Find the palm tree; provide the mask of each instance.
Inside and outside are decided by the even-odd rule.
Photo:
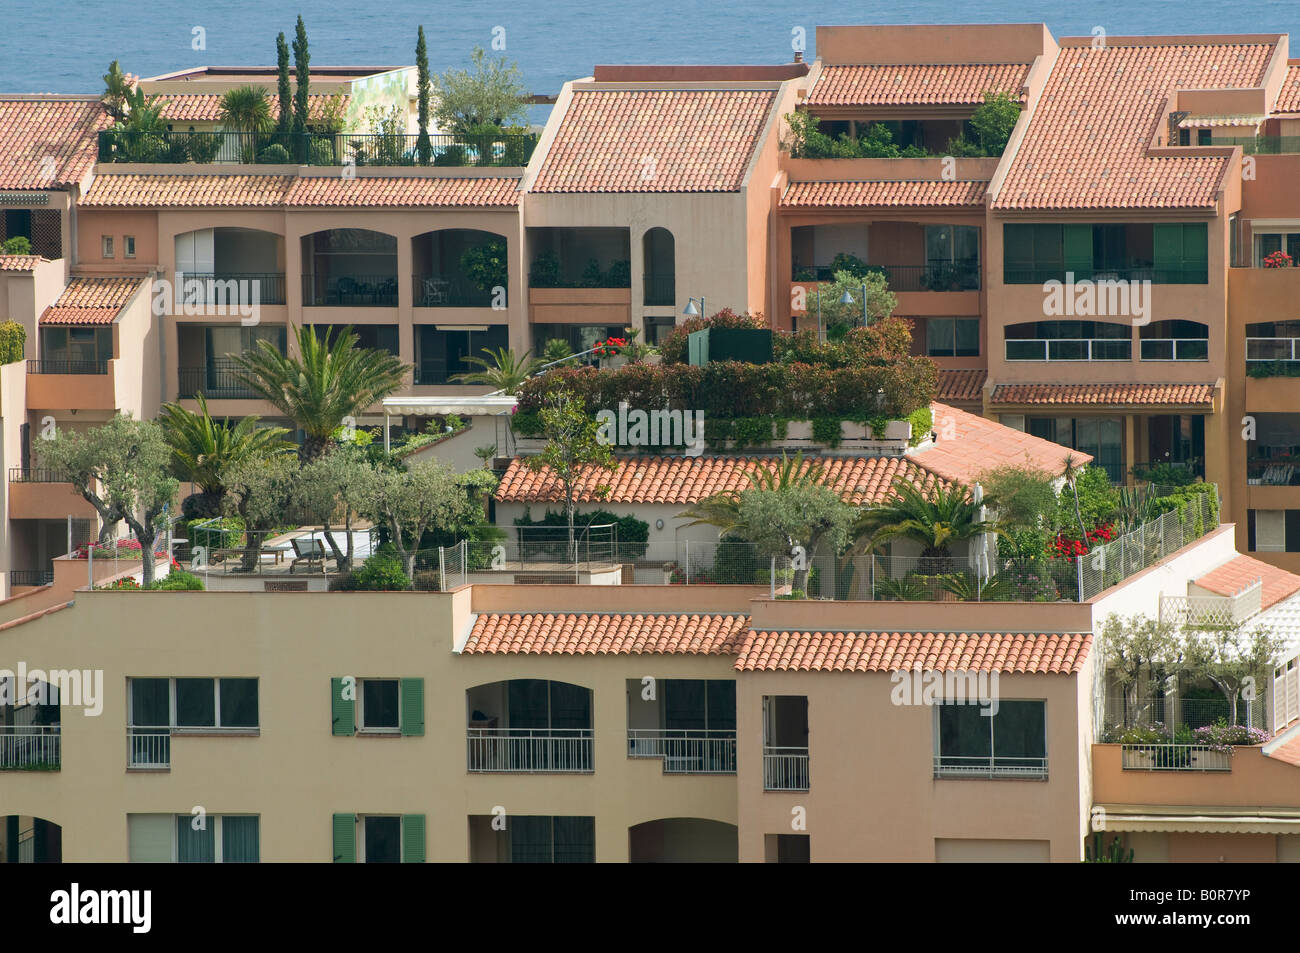
[[[866,542],[866,548],[873,548],[881,543],[897,538],[912,540],[922,545],[922,558],[952,559],[950,544],[972,539],[982,534],[1000,531],[997,523],[979,518],[981,506],[990,505],[990,499],[976,503],[968,487],[956,485],[946,488],[937,484],[927,491],[905,478],[897,478],[894,483],[893,496],[882,505],[864,510],[855,528],[855,537]]]
[[[113,60],[110,65],[108,71],[103,77],[105,84],[105,91],[101,96],[101,100],[106,110],[114,120],[119,121],[125,119],[127,100],[131,90],[131,86],[128,76],[121,71],[118,60]]]
[[[221,474],[230,465],[260,457],[294,450],[294,444],[282,438],[290,431],[281,427],[258,427],[258,416],[246,417],[233,424],[228,418],[218,423],[210,416],[204,395],[197,394],[198,413],[172,402],[162,405],[159,421],[171,451],[171,468],[176,479],[195,483],[201,492],[186,500],[184,506],[190,518],[220,515],[225,489]]]
[[[270,109],[270,100],[265,88],[246,85],[229,90],[222,95],[219,106],[219,113],[223,126],[228,130],[239,134],[243,143],[241,147],[241,157],[246,162],[255,161],[257,135],[269,129],[272,124]]]
[[[503,347],[494,350],[486,347],[481,349],[488,357],[466,356],[463,361],[479,366],[481,370],[454,375],[451,380],[460,383],[492,386],[495,391],[511,394],[537,372],[538,361],[530,357],[531,351],[526,351],[521,358],[516,358],[513,350]]]
[[[386,350],[358,347],[358,336],[349,326],[341,329],[335,338],[330,327],[320,337],[312,327],[293,328],[298,354],[291,356],[281,354],[269,340],[257,341],[257,348],[236,356],[234,377],[294,421],[306,436],[300,453],[303,463],[316,458],[327,446],[335,430],[349,417],[354,417],[400,388],[411,368]]]
[[[1062,465],[1061,477],[1070,488],[1072,492],[1075,513],[1081,535],[1082,543],[1086,551],[1088,547],[1088,533],[1082,516],[1077,486],[1077,480],[1083,471],[1084,466],[1072,453],[1066,455]]]

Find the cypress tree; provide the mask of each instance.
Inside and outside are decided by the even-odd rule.
[[[417,154],[421,165],[428,165],[432,149],[428,130],[429,122],[430,76],[425,35],[421,24],[418,29],[416,52],[418,99],[418,117],[419,133],[417,141]]]
[[[277,129],[281,143],[287,145],[288,139],[286,134],[290,131],[292,122],[292,95],[289,69],[290,53],[284,32],[279,32],[276,43],[278,74],[278,102],[279,112],[277,122]]]
[[[294,135],[295,147],[299,162],[307,162],[307,131],[309,84],[309,66],[310,58],[305,25],[300,14],[297,19],[295,40],[292,45],[294,57],[296,85],[294,100],[292,131]]]

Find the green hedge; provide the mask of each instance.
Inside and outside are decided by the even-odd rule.
[[[23,326],[12,320],[7,320],[0,324],[0,365],[7,364],[23,360],[26,337],[26,332]]]
[[[618,547],[617,557],[636,559],[644,556],[648,547],[649,523],[630,514],[621,516],[604,510],[575,513],[575,530],[580,533],[583,528],[594,525],[615,524]],[[548,510],[541,520],[532,520],[530,509],[526,509],[524,515],[514,520],[515,527],[545,527],[547,530],[523,533],[522,539],[531,545],[542,546],[555,549],[557,555],[562,555],[567,543],[567,517],[563,511]],[[606,536],[602,531],[599,537],[599,545],[603,546]],[[598,544],[598,539],[592,538],[593,547]]]
[[[714,362],[703,367],[675,364],[635,364],[612,370],[589,367],[556,369],[526,381],[518,390],[519,405],[515,425],[520,434],[520,416],[538,411],[547,392],[562,387],[583,398],[588,411],[615,410],[620,403],[646,410],[670,407],[704,412],[706,420],[711,417],[730,419],[764,417],[804,420],[826,417],[851,420],[872,418],[905,419],[934,400],[937,384],[937,367],[927,358],[908,356],[880,366],[838,368],[800,363],[747,364],[736,362]]]

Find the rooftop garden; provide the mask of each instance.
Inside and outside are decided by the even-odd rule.
[[[278,564],[285,553],[320,573],[332,562],[338,588],[414,588],[437,555],[438,546],[466,536],[486,540],[503,535],[487,523],[485,502],[496,481],[486,468],[459,474],[438,460],[409,462],[410,453],[465,428],[462,421],[442,420],[437,433],[413,435],[390,454],[350,422],[401,385],[410,369],[386,351],[360,347],[350,328],[337,334],[296,328],[297,354],[286,357],[268,343],[237,357],[239,381],[274,405],[302,434],[301,444],[290,441],[290,431],[247,417],[236,422],[213,419],[201,394],[195,410],[168,403],[157,421],[139,421],[123,414],[85,432],[59,431],[35,448],[42,465],[65,471],[76,490],[95,508],[103,527],[87,558],[129,560],[151,552],[156,558],[141,560],[140,582],[119,582],[113,588],[190,589],[218,563],[230,572],[259,572],[270,554]],[[189,574],[175,563],[166,579],[156,580],[156,562],[167,557],[165,538],[169,529],[189,542]],[[181,496],[181,484],[191,484],[194,492]],[[131,538],[118,536],[124,522]]]
[[[914,144],[899,145],[889,126],[883,122],[859,122],[857,128],[861,131],[855,136],[846,131],[835,137],[821,130],[822,120],[812,113],[801,110],[784,115],[791,135],[783,144],[792,158],[826,159],[835,158],[901,158],[1001,156],[1020,115],[1020,103],[1005,92],[985,91],[983,103],[976,109],[959,134],[948,139],[944,151],[933,151]]]
[[[480,47],[472,52],[470,69],[449,69],[437,76],[430,73],[424,30],[420,26],[415,47],[418,113],[413,133],[404,92],[399,100],[355,112],[341,92],[328,97],[321,106],[311,106],[309,41],[301,15],[292,45],[294,67],[291,81],[289,46],[282,32],[277,37],[278,88],[275,97],[262,86],[246,85],[223,92],[219,104],[219,131],[176,130],[164,115],[168,102],[166,96],[147,96],[113,61],[105,77],[104,107],[116,123],[98,134],[99,162],[291,164],[317,166],[475,166],[514,167],[527,165],[539,137],[526,129],[526,93],[516,63],[489,58]],[[442,133],[429,134],[433,122]]]

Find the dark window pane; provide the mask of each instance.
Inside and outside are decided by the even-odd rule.
[[[367,679],[362,682],[363,698],[363,728],[399,728],[398,680],[393,679],[377,680]]]
[[[255,863],[260,861],[259,817],[255,816],[223,816],[221,820],[222,828],[222,863]]]
[[[559,816],[554,818],[553,832],[554,844],[554,863],[594,863],[594,817],[571,817]]]
[[[549,863],[553,861],[553,849],[552,816],[523,816],[517,815],[510,818],[508,824],[511,847],[511,862],[516,863]]]
[[[219,683],[221,718],[221,726],[246,728],[258,726],[257,678],[222,678]]]
[[[962,766],[972,763],[966,759],[987,759],[991,753],[990,719],[981,715],[982,706],[945,704],[939,707],[940,731],[940,754],[943,765]]]
[[[548,684],[545,680],[529,679],[516,679],[509,682],[507,687],[508,725],[513,728],[545,729],[549,724],[549,707]]]
[[[210,678],[177,678],[176,683],[176,726],[211,727],[215,726],[215,709],[214,680]]]
[[[170,725],[169,688],[169,680],[164,678],[132,679],[132,724],[137,726],[164,727]]]
[[[209,817],[202,820],[202,829],[195,830],[194,825],[199,819],[192,815],[178,815],[176,819],[177,829],[177,861],[181,863],[215,863],[215,818]]]
[[[369,816],[364,818],[365,856],[365,863],[400,863],[400,816]]]
[[[563,729],[591,729],[591,691],[585,687],[559,682],[551,682],[551,727]]]
[[[705,707],[706,699],[706,686],[703,681],[671,679],[663,681],[663,696],[665,717],[664,728],[676,730],[700,730],[706,727]]]
[[[954,321],[955,327],[955,343],[954,356],[979,356],[979,319],[962,319]]]
[[[995,759],[1040,759],[1046,757],[1045,727],[1045,701],[1001,701],[997,715],[992,716]],[[1015,766],[1019,761],[1009,761],[1006,766]]]
[[[708,698],[708,728],[712,730],[736,730],[736,699],[735,682],[731,680],[709,680],[707,684]]]

